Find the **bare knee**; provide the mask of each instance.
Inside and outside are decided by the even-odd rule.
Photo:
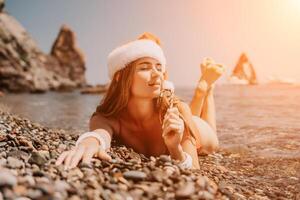
[[[199,153],[197,154],[203,155],[203,154],[205,155],[213,153],[217,151],[219,147],[219,142],[217,138],[216,140],[212,141],[208,142],[210,143],[202,144],[204,145],[200,147],[197,152]]]
[[[208,123],[196,116],[193,116],[193,119],[196,124],[200,134],[200,140],[201,146],[198,150],[198,153],[203,154],[209,154],[214,152],[218,150],[219,146],[219,141],[215,130],[213,130],[211,126]]]

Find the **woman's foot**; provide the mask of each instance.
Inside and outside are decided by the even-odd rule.
[[[206,59],[205,57],[200,65],[202,76],[207,68],[207,66],[215,63],[213,59],[209,57],[206,57]]]
[[[216,64],[211,58],[205,58],[201,65],[200,64],[202,75],[199,81],[198,86],[197,88],[203,92],[207,92],[213,88],[214,86],[215,81],[225,72],[225,68],[224,66],[220,64]]]

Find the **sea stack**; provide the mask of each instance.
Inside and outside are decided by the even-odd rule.
[[[240,56],[238,61],[230,77],[229,81],[234,84],[248,84],[253,85],[258,83],[256,73],[252,64],[245,53],[242,53]]]

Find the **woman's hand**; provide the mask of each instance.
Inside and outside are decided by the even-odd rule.
[[[166,145],[168,148],[169,149],[180,149],[180,144],[183,136],[184,130],[184,124],[183,120],[179,117],[179,112],[176,106],[168,109],[164,117],[163,124],[162,129],[163,127],[163,132],[162,136]]]
[[[98,140],[96,138],[92,137],[87,137],[80,142],[78,146],[73,149],[69,151],[66,151],[61,154],[57,160],[55,164],[58,165],[62,164],[64,162],[65,169],[70,169],[76,167],[78,163],[79,163],[81,159],[83,163],[90,163],[93,156],[97,156],[101,159],[106,160],[111,160],[111,157],[104,151],[106,150],[100,150],[100,144]]]

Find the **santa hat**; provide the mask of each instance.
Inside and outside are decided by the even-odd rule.
[[[108,64],[109,78],[112,79],[115,73],[116,72],[124,68],[130,63],[140,58],[145,57],[150,57],[155,59],[159,61],[162,67],[162,71],[164,72],[165,71],[166,61],[162,48],[160,46],[160,42],[158,38],[152,34],[150,33],[144,33],[137,40],[130,42],[115,49],[108,55]]]

